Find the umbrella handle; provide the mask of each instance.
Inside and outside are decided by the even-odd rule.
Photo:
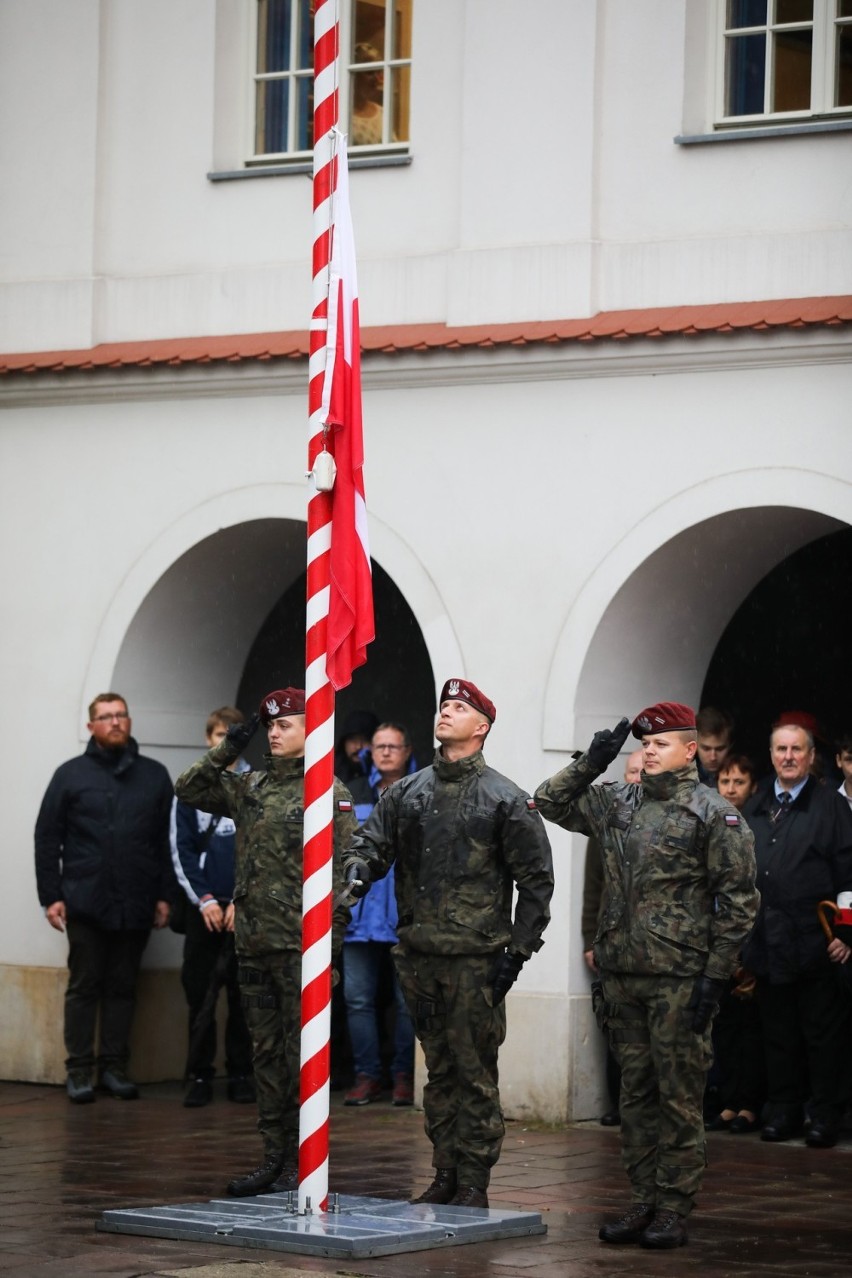
[[[817,907],[817,911],[820,922],[828,941],[831,942],[834,938],[832,929],[825,915],[825,910],[830,909],[835,914],[839,912],[839,908],[836,903],[828,900],[822,900]]]

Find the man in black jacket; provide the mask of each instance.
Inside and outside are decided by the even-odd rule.
[[[802,1131],[805,1101],[810,1098],[811,1125],[805,1140],[810,1147],[825,1148],[835,1145],[843,1112],[848,1071],[848,1011],[837,966],[849,962],[850,948],[839,936],[827,943],[817,915],[818,904],[852,888],[852,812],[833,786],[822,786],[810,773],[815,757],[814,739],[807,729],[790,723],[773,729],[769,750],[776,775],[763,784],[742,811],[754,834],[760,907],[754,930],[743,951],[743,965],[756,975],[768,1077],[768,1114],[761,1135],[765,1141],[786,1141]]]
[[[102,1087],[120,1099],[134,1099],[139,1092],[126,1073],[138,971],[151,928],[166,925],[175,888],[168,838],[173,785],[164,766],[139,754],[126,704],[121,695],[109,692],[97,695],[89,708],[91,738],[84,754],[58,767],[44,796],[35,829],[35,854],[38,895],[51,927],[68,933],[69,953],[64,1025],[68,1097],[74,1104],[94,1101],[92,1074],[97,1063]],[[95,1027],[100,1007],[100,1050],[95,1054]]]

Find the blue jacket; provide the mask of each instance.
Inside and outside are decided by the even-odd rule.
[[[211,895],[221,902],[232,902],[235,878],[234,862],[235,846],[235,824],[229,816],[216,818],[176,799],[172,806],[170,834],[172,860],[178,881],[192,905],[197,905],[202,897]],[[240,772],[250,771],[249,765],[241,759],[234,770]],[[213,835],[207,835],[211,821],[217,821]]]
[[[398,940],[396,929],[398,918],[395,891],[394,871],[392,866],[387,875],[373,884],[365,897],[351,906],[351,920],[344,937],[344,943],[377,942],[396,944]],[[349,782],[355,804],[355,813],[360,825],[366,820],[379,799],[378,783],[381,777],[374,764],[367,778],[361,783],[357,780]],[[418,769],[413,756],[409,762],[408,772],[413,773]]]

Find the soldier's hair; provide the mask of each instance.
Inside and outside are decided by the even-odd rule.
[[[397,732],[402,736],[404,745],[410,749],[412,743],[408,729],[401,723],[394,721],[383,721],[378,724],[372,735],[374,737],[379,731],[386,730],[391,730]]]
[[[673,730],[673,735],[676,735],[681,738],[683,742],[687,744],[690,742],[697,741],[697,728],[687,728],[685,729],[681,729]]]
[[[696,725],[698,733],[703,735],[732,737],[734,728],[734,721],[731,715],[725,711],[712,706],[705,706],[700,709],[696,716]]]
[[[241,724],[246,722],[245,715],[236,707],[225,705],[211,712],[208,717],[206,724],[206,735],[210,736],[217,727],[223,726],[227,728],[235,724]]]
[[[756,766],[749,756],[739,753],[734,753],[726,756],[719,769],[718,776],[727,773],[736,768],[742,773],[749,776],[753,782],[757,782],[758,779]]]
[[[99,693],[90,704],[88,710],[89,722],[95,720],[95,713],[97,706],[101,703],[119,701],[124,705],[126,711],[128,710],[126,699],[120,694],[110,691]]]
[[[786,730],[794,730],[801,731],[805,736],[810,750],[815,749],[815,740],[811,731],[799,724],[791,723],[780,724],[771,731],[769,740],[771,749],[774,743],[774,737],[779,731]]]

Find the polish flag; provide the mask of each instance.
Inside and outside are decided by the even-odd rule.
[[[333,194],[332,245],[329,273],[328,319],[326,365],[323,387],[323,420],[329,429],[329,451],[333,453],[338,472],[331,493],[332,507],[326,673],[335,692],[350,684],[353,670],[366,662],[366,647],[375,638],[371,570],[363,476],[364,455],[362,425],[359,315],[354,240],[349,199],[348,157],[345,138],[340,136],[337,157],[337,184]]]

